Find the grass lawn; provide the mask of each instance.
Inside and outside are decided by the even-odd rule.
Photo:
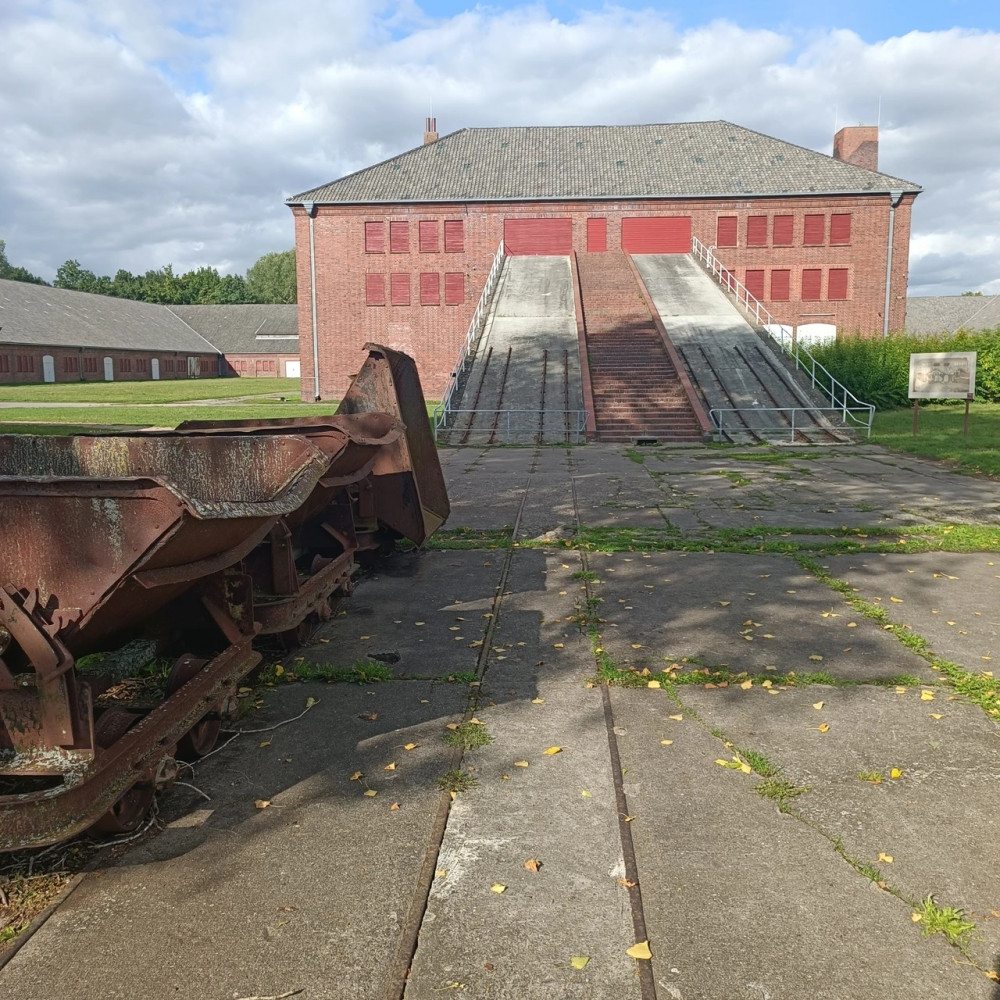
[[[295,401],[299,396],[301,380],[293,378],[214,378],[210,379],[185,379],[127,382],[56,383],[48,384],[0,386],[0,402],[63,402],[141,404],[154,404],[206,399],[218,399],[274,393]]]
[[[968,437],[963,437],[964,404],[933,404],[920,407],[917,436],[912,435],[912,407],[876,412],[871,441],[899,451],[936,459],[954,461],[962,471],[1000,476],[1000,404],[986,403],[972,403],[970,409]]]

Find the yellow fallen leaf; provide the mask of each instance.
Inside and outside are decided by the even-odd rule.
[[[394,802],[390,807],[390,811],[397,811],[400,809],[400,805],[398,802]]]
[[[275,664],[274,669],[276,676],[282,676],[284,672],[283,664]]]
[[[741,763],[739,768],[741,772],[749,774],[752,773],[752,769],[750,765],[744,762],[745,763]]]
[[[525,869],[537,873],[542,865],[535,857],[524,862]]]
[[[927,690],[922,690],[920,696],[922,701],[930,701],[934,700],[934,692]]]
[[[822,701],[818,701],[820,702],[812,703],[812,707],[817,710],[821,710],[824,706],[825,703]]]
[[[660,745],[667,746],[672,745],[674,741],[665,739],[660,741]]]
[[[641,644],[633,643],[632,645],[631,643],[631,648],[635,649],[639,649],[643,647],[642,646]]]
[[[529,766],[529,762],[524,760],[519,761],[515,761],[513,766],[518,767],[525,768]]]
[[[435,877],[441,878],[445,878],[447,875],[447,870],[441,869],[437,869],[435,872]]]
[[[265,809],[270,806],[271,803],[270,800],[257,799],[254,804],[256,808],[261,810]]]
[[[936,713],[929,713],[931,718],[932,718],[936,720],[940,720],[944,716],[942,714]]]
[[[741,689],[746,690],[752,689],[753,683],[753,679],[749,679],[744,681],[740,685]]]
[[[587,790],[582,790],[581,793],[581,797],[592,797],[592,793],[591,793]]]
[[[540,698],[534,698],[531,703],[534,704],[544,704],[544,699]]]
[[[647,682],[647,687],[653,689],[657,689],[661,688],[661,683],[657,680],[651,680]]]
[[[589,962],[589,957],[585,956],[573,956],[570,961],[571,967],[578,970],[583,970]]]
[[[553,644],[553,648],[555,648],[559,649],[564,648],[564,644],[562,643],[557,643]]]
[[[825,733],[829,731],[830,727],[828,723],[821,723],[817,728],[821,733]]]
[[[683,721],[683,714],[678,714],[676,715],[671,715],[667,717],[674,721]]]
[[[904,603],[903,600],[892,596],[890,596],[890,601],[893,603]]]
[[[652,956],[648,940],[637,943],[626,950],[626,954],[635,959],[642,960],[650,960]]]
[[[728,606],[732,603],[728,601],[720,601],[718,602],[721,606],[725,607]]]
[[[419,627],[425,625],[425,622],[421,621],[417,621],[413,623],[415,624],[414,625]]]
[[[501,894],[505,892],[508,886],[500,883],[495,883],[491,886],[490,891],[497,894]]]
[[[306,709],[310,709],[316,704],[318,703],[318,699],[309,696],[306,700],[305,705]]]
[[[892,768],[890,771],[890,778],[895,780],[901,778],[902,774],[902,770],[898,768]]]
[[[770,689],[774,683],[769,679],[765,679],[761,682],[761,686],[766,689]]]
[[[889,855],[881,851],[878,856],[878,861],[884,863],[890,864],[893,863],[894,859],[892,855]]]
[[[407,751],[411,751],[420,745],[413,742],[403,745],[403,749]]]
[[[446,724],[446,728],[450,730],[457,730],[459,727],[459,725],[455,723],[448,723],[450,724]]]
[[[356,771],[350,776],[350,780],[353,781],[359,780],[362,776],[362,771]]]
[[[367,797],[374,797],[378,794],[376,790],[372,789],[367,789],[363,794]]]
[[[920,922],[922,919],[922,914],[914,912],[911,915],[911,921],[916,922]]]
[[[553,755],[557,754],[561,752],[563,748],[560,746],[552,746],[543,751],[543,755]]]
[[[271,741],[264,741],[259,744],[260,749],[261,748],[265,748],[271,746]]]
[[[390,771],[395,771],[397,763],[393,762],[383,767],[383,770]]]
[[[510,775],[506,774],[502,774],[501,776],[501,780],[503,781],[507,781],[511,780]]]
[[[478,725],[484,726],[486,724],[474,716],[469,719],[469,724]]]
[[[823,656],[818,654],[811,654],[808,659],[811,661],[819,662],[823,660]]]
[[[994,981],[1000,981],[1000,973],[994,970],[990,970],[986,973],[986,977]]]

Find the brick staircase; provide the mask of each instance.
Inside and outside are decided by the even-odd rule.
[[[577,261],[598,440],[629,443],[641,438],[662,441],[701,441],[702,432],[679,378],[638,289],[632,272],[622,252],[580,254]]]

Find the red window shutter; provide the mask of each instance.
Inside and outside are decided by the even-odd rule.
[[[765,295],[765,271],[762,269],[747,269],[745,273],[745,278],[744,282],[747,292],[759,301],[763,299]]]
[[[587,221],[587,252],[603,252],[607,250],[607,220],[604,218],[589,218]]]
[[[5,373],[10,373],[10,366],[9,355],[0,355],[0,372]]]
[[[389,228],[390,253],[405,253],[409,252],[409,222],[403,221],[390,221]]]
[[[391,304],[395,306],[406,306],[410,305],[410,275],[407,273],[394,273],[390,275],[390,288]]]
[[[627,217],[622,219],[621,244],[624,251],[631,254],[691,253],[691,218],[680,216],[659,216],[657,217]]]
[[[802,274],[801,301],[815,301],[821,299],[822,269],[803,269]]]
[[[569,255],[572,251],[572,218],[545,218],[511,219],[504,219],[504,236],[505,254],[510,255]]]
[[[463,272],[445,273],[445,305],[459,305],[464,304],[465,298],[465,276]]]
[[[851,243],[851,213],[831,214],[830,235],[830,241],[831,245],[846,245]]]
[[[439,274],[435,273],[420,273],[420,305],[440,305],[440,281]]]
[[[438,252],[439,248],[439,225],[437,220],[423,220],[418,223],[418,236],[419,252],[424,253]]]
[[[751,246],[758,247],[767,245],[767,231],[768,229],[766,216],[751,216],[747,219],[746,240],[746,246]]]
[[[790,296],[790,271],[785,269],[771,271],[771,294],[770,299],[773,301],[788,301]]]
[[[794,217],[791,215],[777,215],[773,217],[772,242],[774,246],[791,246],[793,242],[794,222]]]
[[[833,300],[843,300],[847,299],[848,285],[848,269],[830,269],[828,275],[828,299]]]
[[[365,253],[385,253],[385,232],[384,223],[380,221],[365,222]]]
[[[717,228],[717,235],[716,246],[721,247],[733,247],[737,246],[737,217],[733,216],[718,217]]]
[[[370,273],[366,275],[366,305],[375,306],[385,306],[385,275],[376,273]]]
[[[464,220],[446,220],[444,223],[444,248],[446,252],[464,252]]]
[[[823,245],[825,238],[825,216],[817,214],[806,214],[804,224],[804,245]]]

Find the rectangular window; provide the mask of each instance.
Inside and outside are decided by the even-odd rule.
[[[34,355],[17,355],[17,371],[20,373],[25,373],[34,372]]]
[[[747,290],[751,295],[759,301],[763,299],[765,295],[765,271],[762,269],[747,269],[745,273],[745,279],[744,283]]]
[[[831,245],[848,245],[851,241],[851,213],[831,214],[830,233],[830,241]]]
[[[406,306],[410,305],[410,275],[407,273],[394,273],[390,275],[390,288],[391,304],[394,306]]]
[[[10,364],[9,355],[4,354],[0,356],[0,373],[10,373]]]
[[[440,276],[436,273],[421,273],[419,281],[420,287],[420,305],[440,305]]]
[[[409,252],[409,222],[403,221],[390,221],[389,226],[389,248],[391,253],[405,253]]]
[[[825,216],[818,214],[806,214],[804,222],[804,237],[803,241],[804,245],[823,245],[825,238]]]
[[[418,236],[419,252],[424,253],[439,252],[439,225],[437,220],[423,220],[418,222]]]
[[[444,246],[445,252],[464,252],[464,220],[446,220],[444,223]]]
[[[464,273],[445,273],[445,305],[459,305],[464,304],[465,298],[465,277]]]
[[[385,231],[384,222],[378,221],[365,222],[365,253],[385,253]]]
[[[64,362],[63,366],[64,372],[70,373],[79,371],[79,356],[64,356]]]
[[[773,217],[772,230],[772,244],[775,246],[791,246],[793,242],[794,224],[794,217],[791,215],[777,215]]]
[[[132,372],[132,360],[129,358],[120,358],[118,363],[120,372]]]
[[[607,220],[604,218],[589,218],[587,221],[587,252],[605,252],[607,249]]]
[[[749,247],[760,247],[767,246],[767,233],[768,229],[766,216],[751,216],[747,218],[746,239],[746,245]]]
[[[91,356],[85,356],[83,359],[83,371],[89,373],[96,373],[98,370],[98,361],[97,357]]]
[[[816,301],[821,299],[822,273],[822,269],[803,269],[802,274],[801,301]]]
[[[830,269],[828,275],[828,299],[833,300],[846,300],[848,296],[848,269],[845,268],[841,269]]]
[[[737,246],[737,217],[733,216],[718,217],[717,228],[717,236],[716,245],[719,247],[733,247]]]
[[[770,299],[773,301],[788,301],[790,296],[790,271],[785,269],[777,269],[771,271],[771,292]]]
[[[172,373],[175,369],[173,359],[162,359],[161,365],[164,372]],[[94,359],[95,363],[95,368],[92,370],[96,370],[96,359]],[[85,358],[85,362],[91,360]]]
[[[147,369],[147,362],[145,358],[137,358],[136,361],[136,370],[140,372],[145,372]]]
[[[386,301],[385,294],[385,278],[384,274],[366,273],[366,305],[373,306],[384,306]]]

